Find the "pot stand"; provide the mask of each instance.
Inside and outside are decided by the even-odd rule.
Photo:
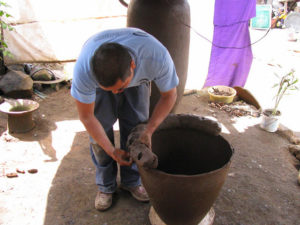
[[[158,215],[153,207],[151,206],[149,214],[149,218],[151,225],[168,225],[162,221]],[[214,220],[215,214],[215,212],[213,208],[211,208],[209,212],[206,215],[201,221],[198,225],[212,225]]]

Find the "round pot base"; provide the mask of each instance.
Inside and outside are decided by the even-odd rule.
[[[166,225],[160,218],[153,207],[152,205],[149,212],[149,218],[151,225]],[[211,208],[204,218],[197,224],[200,225],[212,225],[214,220],[215,214],[215,212],[213,208]]]

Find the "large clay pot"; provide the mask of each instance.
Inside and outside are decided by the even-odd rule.
[[[220,135],[216,132],[213,132],[214,123],[202,118],[188,115],[172,115],[167,118],[157,131],[153,134],[152,145],[152,151],[158,156],[158,167],[155,169],[139,166],[139,171],[141,175],[142,181],[149,195],[151,204],[161,219],[168,225],[196,225],[202,220],[209,211],[216,199],[226,178],[230,165],[231,158],[233,154],[233,150],[229,143]]]
[[[187,77],[189,51],[190,35],[190,8],[188,2],[184,0],[131,0],[128,7],[127,18],[127,27],[137,27],[153,35],[168,49],[175,64],[176,69],[180,82],[179,86],[177,88],[177,93],[178,97],[173,110],[174,112],[183,94]],[[160,96],[158,89],[154,83],[152,83],[152,89],[150,101],[150,116],[154,107]]]

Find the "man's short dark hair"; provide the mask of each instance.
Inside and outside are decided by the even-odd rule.
[[[109,87],[115,85],[119,78],[124,82],[130,75],[130,67],[132,59],[127,49],[121,45],[117,43],[104,43],[96,50],[91,60],[91,68],[96,79],[99,84],[105,87]]]

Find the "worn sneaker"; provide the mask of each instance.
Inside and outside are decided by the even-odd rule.
[[[125,190],[130,192],[133,197],[139,201],[144,202],[148,202],[149,200],[148,194],[147,193],[145,189],[142,185],[138,185],[140,186],[131,187],[121,186],[121,188]]]
[[[95,199],[95,208],[98,210],[103,211],[109,208],[112,204],[112,193],[104,193],[100,191],[98,191]]]

